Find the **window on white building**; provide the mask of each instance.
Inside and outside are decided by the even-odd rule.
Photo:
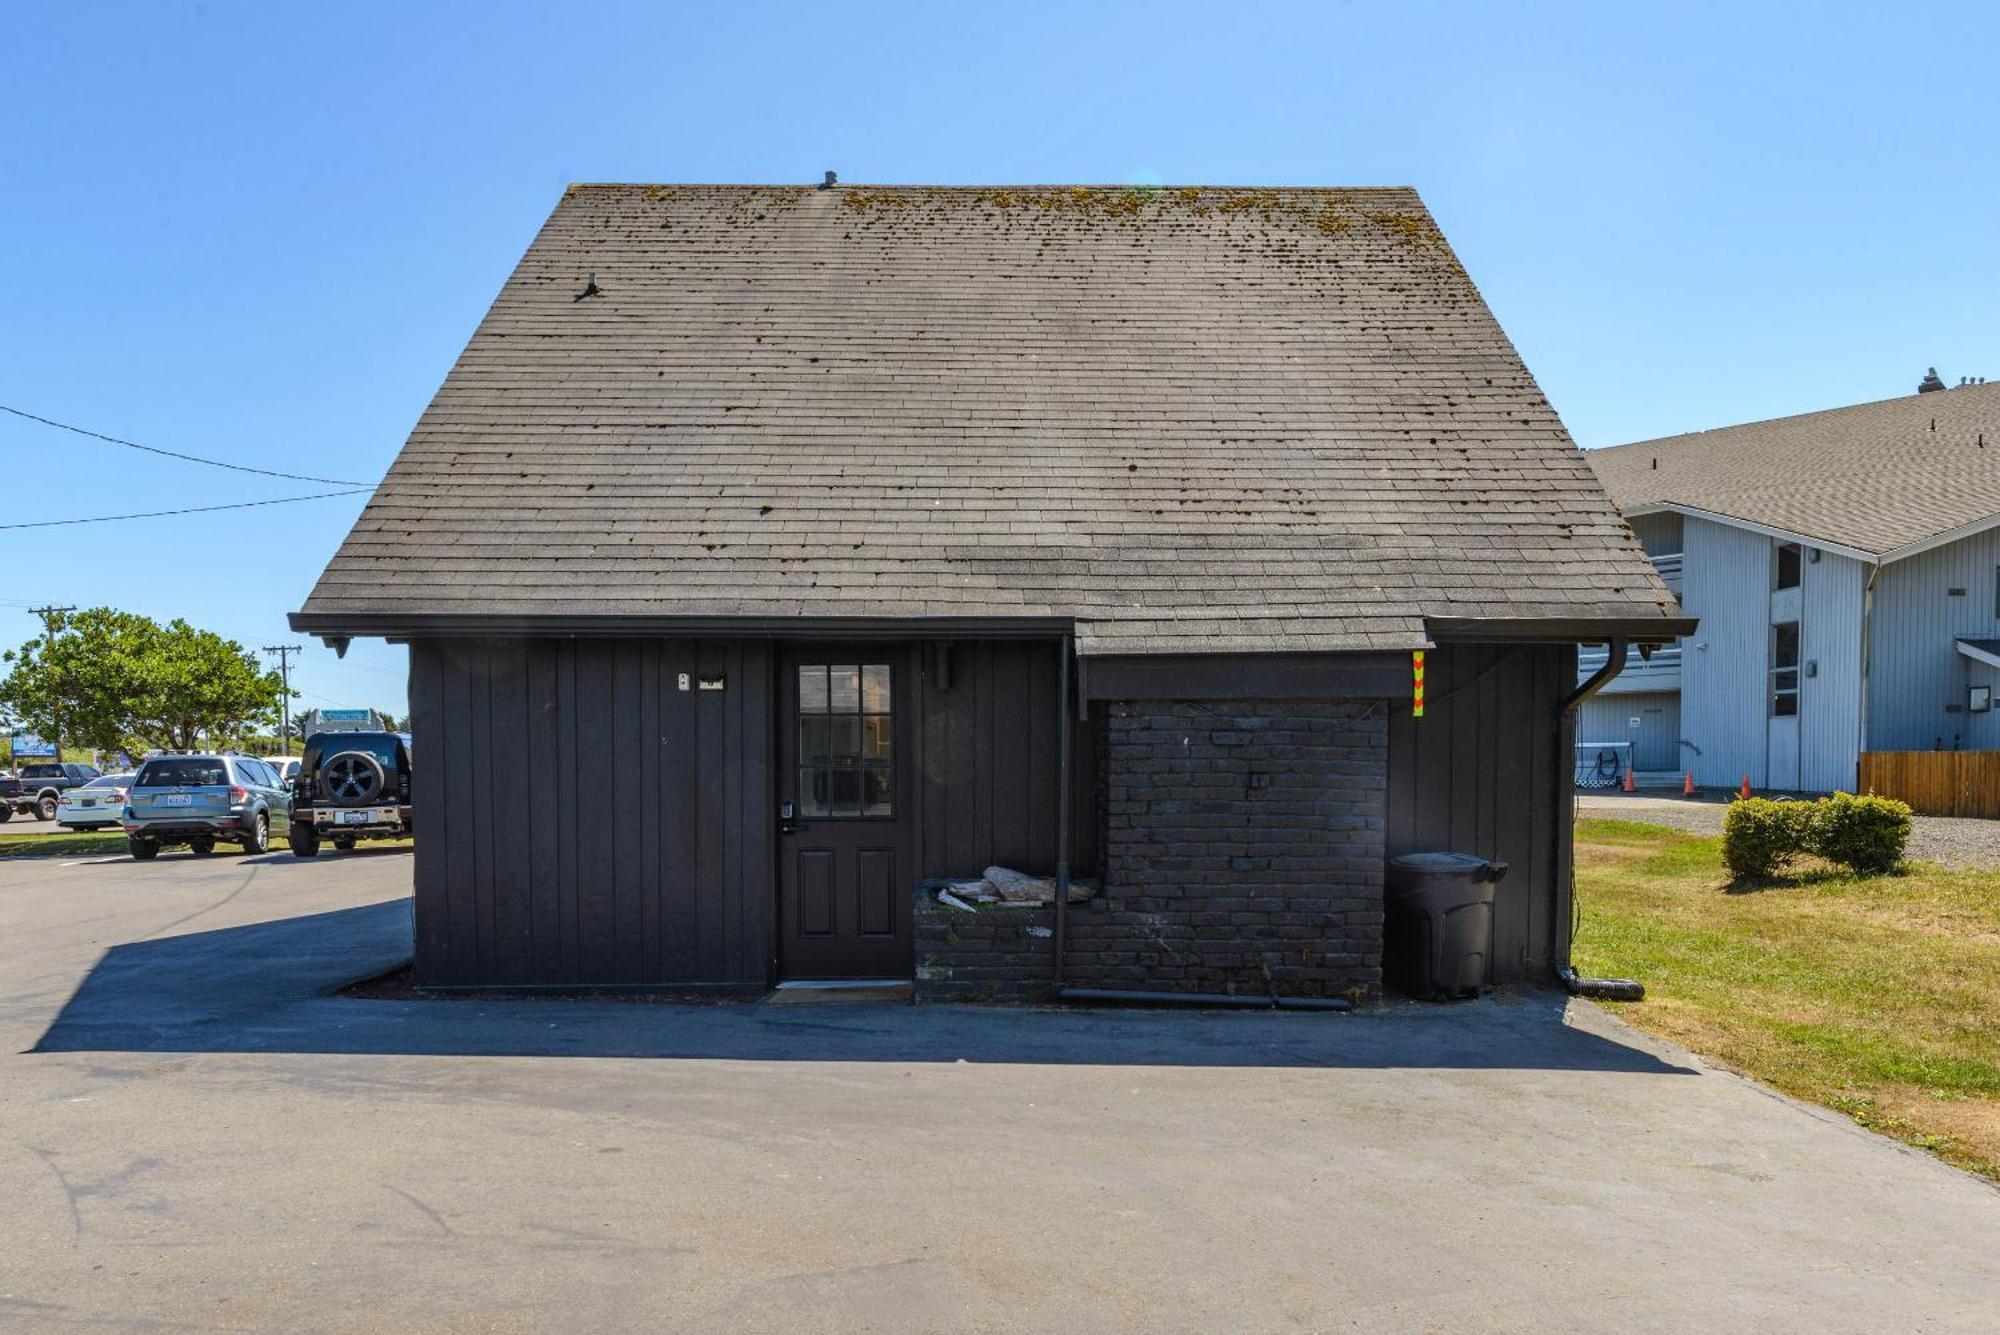
[[[1771,683],[1771,715],[1779,717],[1797,716],[1799,703],[1800,651],[1799,623],[1787,622],[1772,626]]]

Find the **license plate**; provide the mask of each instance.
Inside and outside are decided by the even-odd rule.
[[[164,805],[172,807],[187,807],[192,805],[192,796],[187,794],[168,794],[163,799]]]
[[[342,823],[353,825],[363,825],[369,823],[372,817],[372,813],[365,811],[349,811],[342,813],[341,818]]]
[[[96,804],[96,800],[91,798],[82,798],[77,800],[77,805],[84,807],[92,807]]]

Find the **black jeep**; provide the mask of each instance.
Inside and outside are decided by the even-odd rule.
[[[408,838],[413,832],[410,740],[406,734],[379,731],[317,732],[308,738],[294,784],[289,844],[298,857],[316,857],[325,838],[342,851],[351,850],[359,839]]]

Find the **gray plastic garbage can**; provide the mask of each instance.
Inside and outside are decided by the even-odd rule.
[[[1491,947],[1495,885],[1507,872],[1506,864],[1467,854],[1448,852],[1421,852],[1398,856],[1390,860],[1386,888],[1384,960],[1385,981],[1419,998],[1440,1000],[1476,995],[1485,983]]]

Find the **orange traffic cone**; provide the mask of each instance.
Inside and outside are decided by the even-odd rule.
[[[1690,796],[1695,794],[1695,785],[1692,776],[1691,769],[1685,772],[1683,793]]]
[[[1748,799],[1752,797],[1752,790],[1749,777],[1746,771],[1743,777],[1740,788],[1739,797],[1743,799]]]
[[[1628,763],[1622,786],[1624,792],[1631,793],[1636,792],[1636,787],[1633,768]]]

